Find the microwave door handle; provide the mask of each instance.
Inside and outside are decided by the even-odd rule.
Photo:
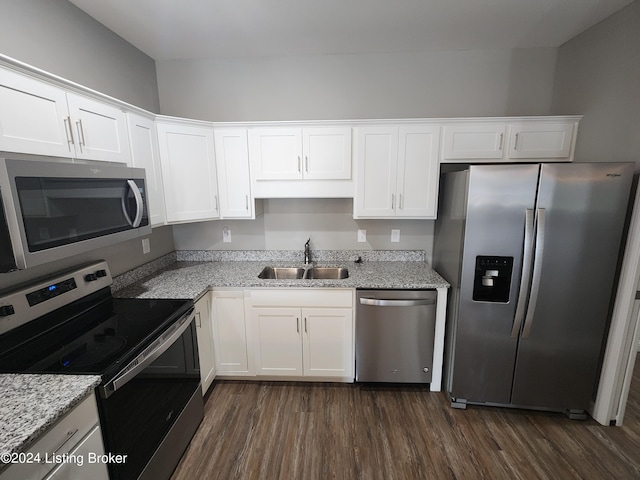
[[[153,350],[145,355],[141,354],[129,363],[118,376],[111,381],[100,388],[102,398],[107,398],[125,385],[172,346],[187,329],[195,318],[195,309],[192,307],[183,317],[174,324],[174,331],[170,332],[168,336],[162,340],[161,344],[156,346]]]
[[[142,196],[137,185],[134,180],[127,180],[127,188],[124,190],[122,198],[122,209],[126,219],[129,225],[135,228],[139,227],[142,221],[143,214],[144,210],[144,204]],[[127,208],[127,201],[126,201],[129,189],[131,190],[134,196],[136,203],[136,213],[134,218],[132,221]]]

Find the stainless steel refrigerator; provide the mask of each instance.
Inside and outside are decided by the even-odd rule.
[[[464,409],[468,403],[563,411],[576,418],[582,417],[592,398],[599,375],[602,348],[607,332],[609,314],[633,174],[633,165],[625,163],[472,165],[461,171],[443,174],[441,179],[440,202],[434,242],[434,268],[451,283],[447,329],[445,385],[453,406]]]

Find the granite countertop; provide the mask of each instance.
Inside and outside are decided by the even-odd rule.
[[[289,267],[302,267],[301,262],[265,261],[177,261],[142,279],[114,292],[114,296],[134,298],[167,298],[196,299],[210,288],[232,287],[239,288],[259,288],[292,287],[383,289],[423,289],[448,288],[449,284],[424,261],[366,261],[362,263],[346,262],[316,262],[317,266],[347,267],[349,271],[349,278],[340,280],[305,279],[293,280],[259,279],[258,275],[264,266]]]
[[[93,375],[0,374],[0,454],[13,453],[24,451],[41,435],[69,411],[87,397],[100,382],[100,377]],[[7,465],[0,463],[0,471]]]

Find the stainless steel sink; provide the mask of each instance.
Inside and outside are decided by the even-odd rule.
[[[263,279],[302,279],[305,272],[305,268],[281,267],[272,267],[268,266],[263,268],[263,269],[258,276],[258,278]]]
[[[336,280],[348,278],[349,274],[348,269],[343,267],[314,267],[309,269],[308,269],[304,277],[304,278],[309,279],[336,279]]]
[[[341,279],[345,279],[349,277],[348,269],[343,267],[310,267],[306,268],[292,267],[279,267],[265,266],[259,274],[257,278],[264,279],[326,279],[330,280],[333,279],[337,280]]]

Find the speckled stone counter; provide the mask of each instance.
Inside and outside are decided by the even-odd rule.
[[[90,394],[100,381],[100,377],[92,375],[51,375],[29,374],[0,374],[0,453],[11,453],[20,452],[26,449],[41,435],[58,420]],[[7,465],[0,463],[0,472]]]
[[[337,266],[349,268],[349,277],[341,280],[302,279],[298,280],[270,280],[257,278],[264,266],[304,266],[299,262],[275,261],[178,261],[128,286],[114,292],[114,296],[136,298],[167,298],[196,299],[210,288],[230,287],[245,288],[263,287],[366,288],[389,289],[419,289],[446,288],[450,285],[425,262],[409,261],[365,261],[359,264],[352,261],[317,262],[317,266]]]

